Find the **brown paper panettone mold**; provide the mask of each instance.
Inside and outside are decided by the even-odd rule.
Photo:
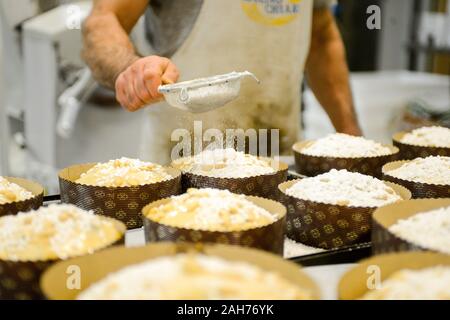
[[[402,131],[394,134],[392,139],[394,144],[399,150],[399,160],[411,160],[419,157],[438,156],[450,156],[450,148],[446,147],[442,147],[422,146],[409,144],[401,142],[403,136],[408,133]]]
[[[430,252],[403,252],[401,253],[391,253],[379,255],[360,261],[357,265],[344,274],[339,283],[338,288],[338,297],[342,300],[352,300],[361,299],[370,290],[368,284],[373,285],[374,278],[382,281],[386,280],[392,274],[403,269],[413,269],[417,270],[441,265],[446,266],[450,266],[450,255],[441,254]]]
[[[4,260],[0,259],[0,300],[31,300],[44,299],[44,296],[39,285],[40,277],[45,270],[52,265],[62,260],[59,259],[40,261],[18,261]],[[126,229],[125,224],[114,219],[115,223],[118,224],[118,228],[123,231],[122,237],[115,242],[95,251],[98,252],[110,247],[118,245],[123,245],[125,241],[125,233]]]
[[[389,175],[389,171],[396,169],[411,160],[403,160],[401,161],[396,161],[385,164],[382,169],[383,174],[382,179],[388,181],[401,185],[410,190],[413,198],[445,198],[450,197],[450,185],[434,184],[423,183],[406,180],[395,177]]]
[[[293,284],[311,293],[314,299],[320,299],[320,293],[318,287],[311,278],[301,271],[297,265],[273,254],[259,250],[228,245],[214,244],[201,244],[161,242],[140,247],[127,248],[123,246],[104,250],[92,255],[59,262],[48,269],[41,278],[41,288],[47,298],[63,300],[75,299],[84,290],[94,283],[102,279],[108,275],[125,267],[143,262],[147,260],[165,256],[171,256],[182,253],[198,253],[221,258],[230,261],[238,261],[250,263],[264,270],[276,272]],[[67,268],[72,265],[78,265],[82,274],[80,289],[69,290],[66,285],[67,277]]]
[[[207,188],[226,189],[234,193],[260,197],[276,200],[278,199],[276,190],[279,183],[286,181],[287,177],[288,168],[287,164],[268,158],[260,157],[258,158],[267,160],[276,171],[275,173],[241,178],[226,178],[212,177],[185,172],[182,173],[182,187],[184,191],[190,188]]]
[[[225,232],[189,229],[171,226],[158,223],[146,217],[146,213],[150,209],[169,202],[170,198],[160,200],[147,205],[143,210],[143,221],[146,240],[150,242],[168,241],[177,242],[208,243],[215,243],[236,245],[255,248],[264,250],[281,255],[283,254],[284,233],[284,229],[286,218],[286,209],[281,203],[271,200],[253,196],[246,196],[247,200],[277,215],[278,219],[274,222],[268,225],[256,228],[246,230]]]
[[[115,187],[93,186],[74,182],[80,177],[80,175],[90,169],[95,163],[89,164],[75,165],[64,169],[59,172],[59,179],[61,198],[62,203],[70,203],[86,210],[92,210],[97,214],[108,216],[116,219],[125,223],[128,229],[138,228],[142,226],[141,211],[144,206],[153,201],[157,200],[181,193],[181,173],[177,170],[173,168],[166,168],[167,172],[173,177],[170,179],[155,183],[126,187]]]
[[[16,201],[4,204],[0,204],[0,216],[11,215],[17,214],[19,212],[23,212],[39,208],[43,203],[44,188],[37,183],[27,180],[19,178],[9,177],[3,177],[13,183],[14,183],[31,192],[34,196],[29,199],[20,201]]]
[[[433,251],[432,249],[428,249],[412,243],[397,236],[388,230],[390,227],[402,219],[406,219],[416,214],[444,207],[450,206],[450,199],[416,199],[414,200],[409,200],[394,204],[391,204],[380,208],[375,211],[372,218],[372,250],[374,254],[404,251]]]
[[[377,208],[375,207],[360,207],[336,205],[300,199],[286,194],[286,190],[301,179],[297,179],[280,184],[279,189],[281,192],[281,202],[287,207],[286,230],[287,237],[298,242],[304,243],[309,246],[327,249],[338,248],[359,243],[370,241],[371,218],[372,214]],[[392,183],[386,182],[386,184],[405,200],[410,199],[411,194],[406,188]]]
[[[379,156],[365,157],[328,157],[307,155],[302,153],[303,149],[311,145],[315,141],[309,140],[294,143],[292,149],[295,157],[296,171],[301,174],[307,176],[315,176],[327,172],[332,169],[336,169],[338,170],[345,169],[352,172],[358,172],[362,174],[370,175],[379,178],[381,177],[381,168],[385,163],[397,160],[399,150],[398,148],[390,145],[383,145],[391,150],[391,154]]]

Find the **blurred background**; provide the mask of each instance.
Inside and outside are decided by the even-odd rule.
[[[81,22],[90,10],[91,1],[35,0],[0,0],[0,174],[27,177],[46,185],[49,193],[57,191],[56,171],[70,164],[108,160],[122,156],[137,157],[139,144],[140,130],[143,112],[125,113],[115,101],[113,93],[97,85],[80,58],[81,40]],[[389,142],[393,132],[434,123],[450,127],[450,0],[341,0],[332,8],[346,45],[355,103],[365,136],[379,141]],[[331,124],[305,83],[303,91],[303,137],[316,138],[333,131]],[[133,31],[133,38],[140,52],[151,53],[152,48],[147,45],[142,20]],[[373,4],[381,9],[380,29],[368,29],[366,23],[368,16],[367,10]]]

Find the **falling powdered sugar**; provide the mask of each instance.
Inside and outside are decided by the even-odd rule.
[[[252,155],[237,151],[231,148],[222,149],[206,150],[192,157],[185,157],[174,161],[172,165],[182,171],[205,176],[220,178],[242,178],[260,175],[271,174],[275,173],[276,171],[267,160],[264,160]]]

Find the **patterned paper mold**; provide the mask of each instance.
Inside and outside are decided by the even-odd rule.
[[[376,207],[362,207],[337,205],[300,199],[286,194],[286,190],[296,183],[300,179],[296,179],[280,184],[279,189],[281,193],[281,202],[287,207],[286,230],[287,237],[310,246],[326,249],[338,248],[359,243],[366,242],[370,239],[371,221],[372,214],[376,209]],[[411,194],[406,188],[392,183],[386,182],[386,184],[405,200],[410,198]]]
[[[382,282],[398,271],[407,269],[412,270],[423,270],[431,267],[444,266],[450,267],[450,256],[448,255],[431,252],[402,252],[400,253],[392,253],[377,255],[361,261],[354,267],[344,274],[339,283],[338,288],[338,297],[342,300],[351,300],[362,299],[371,290],[367,285],[370,278],[379,275]],[[376,290],[375,286],[372,290]],[[368,273],[371,269],[373,271]]]
[[[390,145],[382,145],[391,150],[391,154],[377,156],[363,157],[335,157],[313,156],[302,153],[302,150],[315,142],[311,140],[298,142],[293,145],[292,149],[294,153],[296,167],[296,171],[301,174],[307,176],[315,176],[319,174],[324,173],[332,169],[345,169],[349,171],[356,172],[373,176],[379,178],[381,177],[381,168],[385,163],[396,160],[399,152],[398,148]]]
[[[281,255],[283,254],[284,232],[284,226],[286,218],[286,209],[281,203],[271,200],[253,196],[246,196],[246,199],[277,216],[277,219],[272,223],[261,227],[238,231],[211,231],[169,226],[152,220],[146,216],[146,212],[151,209],[170,202],[170,198],[159,200],[150,204],[143,209],[143,217],[144,231],[148,242],[170,241],[175,242],[210,243],[230,244],[256,248],[272,252]]]
[[[411,160],[403,160],[401,161],[396,161],[385,164],[382,168],[382,172],[383,174],[382,178],[383,180],[395,183],[405,187],[406,188],[411,191],[412,198],[446,198],[450,197],[450,185],[436,184],[423,183],[401,179],[390,175],[389,172],[390,171],[398,168]]]
[[[16,300],[43,299],[45,298],[40,288],[39,284],[42,273],[49,267],[55,263],[62,260],[58,259],[37,261],[13,261],[0,259],[0,299]],[[124,244],[124,236],[126,228],[124,224],[114,219],[111,219],[117,224],[119,229],[124,231],[122,237],[113,243],[97,251],[116,245]]]
[[[173,168],[166,168],[167,172],[173,177],[170,179],[155,183],[128,187],[104,187],[81,184],[74,182],[79,178],[81,174],[89,170],[95,163],[89,164],[75,165],[64,169],[59,172],[59,182],[62,202],[74,204],[81,208],[88,210],[92,210],[96,213],[114,218],[125,223],[128,229],[138,228],[142,226],[141,211],[144,206],[153,201],[181,193],[181,173],[177,170]]]
[[[34,182],[27,180],[19,178],[7,177],[3,177],[7,180],[18,185],[23,188],[29,191],[33,194],[33,197],[25,200],[20,201],[16,201],[3,204],[0,204],[0,217],[6,215],[13,215],[17,213],[39,208],[43,203],[44,188],[40,185]]]
[[[399,159],[407,160],[411,160],[419,157],[438,156],[450,156],[450,148],[446,147],[440,147],[426,146],[414,145],[402,142],[403,137],[409,132],[402,131],[394,134],[392,138],[394,146],[396,146],[399,150]]]
[[[389,230],[389,228],[400,220],[409,218],[419,213],[427,212],[436,209],[450,206],[450,199],[414,199],[395,204],[385,206],[376,210],[373,215],[372,220],[372,250],[374,254],[378,254],[391,252],[410,251],[437,251],[419,245],[401,238]]]
[[[260,157],[260,159],[265,159],[275,171],[274,173],[238,178],[213,177],[195,174],[188,172],[182,172],[182,186],[183,190],[187,190],[189,188],[207,188],[226,189],[234,193],[242,194],[278,200],[277,185],[287,180],[287,176],[288,166],[284,163],[277,161],[273,159]]]
[[[292,284],[310,292],[314,300],[320,298],[320,292],[313,280],[300,270],[298,265],[273,254],[259,250],[231,245],[179,243],[160,242],[139,247],[119,247],[103,250],[92,255],[59,262],[47,270],[41,279],[41,287],[47,298],[52,299],[75,299],[82,292],[96,282],[125,267],[153,259],[174,256],[178,254],[201,254],[213,257],[218,257],[230,262],[240,262],[249,263],[264,270],[277,273]],[[67,288],[66,281],[66,270],[69,265],[78,265],[83,275],[83,280],[80,288],[74,289]]]

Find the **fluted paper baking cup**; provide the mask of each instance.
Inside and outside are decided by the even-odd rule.
[[[143,262],[147,260],[165,256],[171,256],[181,253],[193,252],[221,258],[229,261],[244,262],[249,263],[267,271],[276,272],[292,284],[310,292],[315,300],[320,298],[320,292],[313,280],[300,270],[298,265],[283,259],[273,254],[254,249],[235,246],[214,244],[210,245],[182,243],[158,243],[139,247],[127,248],[123,246],[104,250],[89,256],[72,259],[55,264],[45,272],[41,280],[41,289],[49,299],[58,299],[63,300],[76,299],[79,293],[86,289],[92,284],[102,279],[108,275],[125,267]],[[74,265],[78,266],[81,274],[80,288],[68,289],[66,283],[68,278],[67,269]]]
[[[43,261],[12,261],[0,259],[0,299],[5,300],[29,300],[44,299],[44,296],[39,285],[40,278],[42,274],[47,268],[61,260],[59,259]],[[124,237],[126,229],[124,224],[115,220],[121,230],[123,230],[123,235],[120,239],[109,245],[96,251],[100,251],[112,246],[124,244]]]
[[[70,203],[86,210],[92,210],[97,214],[108,216],[116,219],[125,223],[128,229],[138,228],[142,226],[141,211],[144,206],[153,201],[181,193],[181,173],[177,170],[173,168],[166,168],[167,172],[173,177],[170,179],[155,183],[126,187],[110,187],[86,185],[74,182],[79,178],[81,174],[89,170],[95,163],[76,165],[64,169],[59,172],[59,180],[62,203]]]
[[[400,161],[396,161],[385,164],[382,169],[383,174],[382,179],[388,181],[401,185],[410,190],[413,198],[445,198],[450,197],[450,185],[435,184],[423,183],[406,180],[392,176],[388,172],[398,168],[411,160],[404,160]]]
[[[276,200],[278,199],[277,188],[278,184],[286,181],[288,168],[287,164],[273,160],[274,159],[260,157],[260,159],[266,159],[277,172],[270,174],[260,175],[241,178],[231,178],[213,177],[195,174],[187,172],[182,172],[182,185],[184,191],[190,188],[207,188],[226,189],[233,193],[242,194],[261,197]]]
[[[372,250],[374,254],[403,251],[434,251],[434,250],[426,248],[401,238],[396,235],[388,229],[402,219],[406,219],[416,214],[444,207],[450,206],[450,199],[415,199],[385,206],[378,209],[373,213],[372,232]]]
[[[431,267],[440,266],[450,266],[450,256],[431,252],[403,252],[401,253],[392,253],[375,256],[361,261],[354,267],[344,274],[339,283],[338,288],[338,295],[340,300],[353,300],[360,299],[371,290],[376,290],[374,281],[384,281],[392,274],[403,269],[409,269],[418,270]]]
[[[364,157],[335,157],[313,156],[302,153],[302,150],[315,142],[310,140],[308,141],[301,141],[293,145],[292,149],[294,153],[296,167],[296,171],[301,174],[307,176],[315,176],[327,172],[332,169],[336,169],[338,170],[345,169],[352,172],[357,172],[379,178],[381,177],[381,168],[385,163],[396,160],[399,152],[398,148],[390,145],[383,145],[391,150],[391,154],[378,156]]]
[[[283,254],[284,232],[284,228],[286,216],[286,208],[280,203],[272,200],[251,196],[246,196],[246,199],[274,214],[277,216],[277,220],[271,224],[257,228],[247,229],[249,230],[223,232],[219,231],[213,231],[175,227],[156,222],[147,217],[146,214],[151,208],[157,207],[165,203],[170,202],[170,198],[157,201],[150,204],[143,209],[143,217],[145,237],[148,242],[168,241],[177,242],[208,243],[215,243],[236,245],[261,249],[281,255]]]
[[[286,194],[286,190],[301,179],[296,179],[284,183],[279,186],[281,193],[281,202],[287,207],[286,230],[287,237],[291,239],[313,247],[317,247],[325,249],[339,248],[345,246],[370,241],[371,218],[372,214],[377,208],[375,207],[364,207],[346,206],[323,203],[314,201],[304,200]],[[384,182],[405,200],[410,199],[411,195],[407,189],[399,185],[387,182]]]
[[[42,186],[35,182],[19,178],[9,177],[3,177],[10,182],[14,183],[31,192],[34,196],[29,199],[20,201],[16,201],[4,204],[0,204],[0,217],[6,215],[13,215],[19,212],[23,212],[39,208],[43,203],[44,188]]]
[[[446,147],[441,147],[423,146],[408,144],[401,141],[403,137],[408,132],[399,132],[394,134],[392,139],[395,146],[399,148],[399,155],[400,155],[399,159],[406,160],[411,160],[419,157],[438,156],[450,156],[450,148]]]

